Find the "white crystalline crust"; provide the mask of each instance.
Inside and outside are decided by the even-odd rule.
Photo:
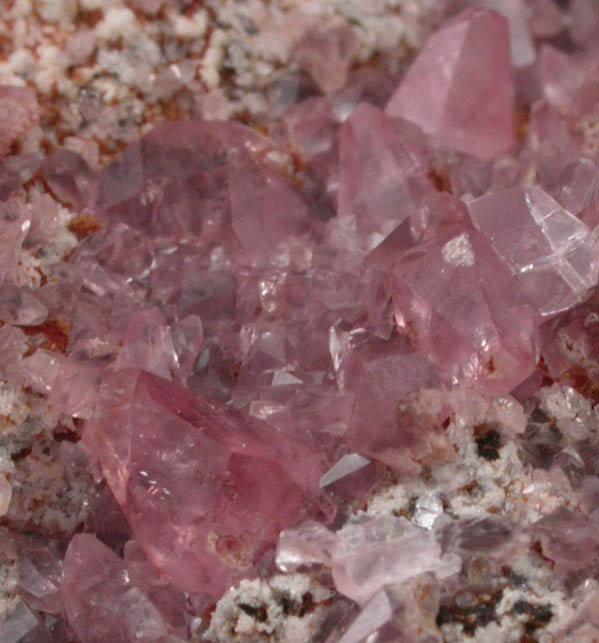
[[[239,642],[260,640],[284,643],[305,643],[311,639],[324,615],[325,609],[322,603],[332,596],[332,593],[305,574],[294,574],[287,576],[274,576],[267,581],[261,580],[245,580],[222,597],[217,605],[208,630],[205,635],[205,640],[217,643]],[[282,600],[284,596],[286,604],[302,604],[308,594],[315,605],[302,616],[286,613]]]

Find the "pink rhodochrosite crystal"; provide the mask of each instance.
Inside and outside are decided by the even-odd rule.
[[[514,142],[513,112],[514,108],[514,90],[511,75],[508,27],[505,19],[491,10],[468,9],[447,23],[429,39],[386,107],[388,116],[400,116],[417,124],[444,146],[483,158],[489,158],[509,148]]]
[[[340,129],[340,156],[343,160],[340,166],[339,179],[339,197],[338,212],[340,216],[353,214],[358,217],[360,224],[371,232],[387,234],[408,215],[412,202],[409,182],[417,171],[426,165],[426,150],[420,129],[401,118],[388,118],[382,111],[371,105],[363,103],[358,105]]]
[[[324,469],[320,456],[306,447],[292,441],[265,424],[219,405],[144,371],[125,369],[104,378],[93,421],[86,431],[85,440],[90,458],[99,460],[104,476],[150,561],[176,586],[187,591],[218,597],[229,584],[252,572],[253,565],[266,548],[275,544],[278,532],[311,512],[323,519],[330,518],[332,509],[319,496],[318,481]]]
[[[423,530],[401,517],[388,516],[363,520],[347,524],[337,535],[337,542],[332,554],[332,570],[336,586],[340,592],[362,604],[369,600],[377,591],[385,585],[404,582],[423,573],[434,570],[439,578],[453,575],[460,567],[460,558],[453,554],[442,556],[439,544],[434,534],[429,531]]]
[[[144,573],[144,562],[123,560],[91,534],[78,534],[71,540],[64,559],[62,593],[64,607],[74,632],[86,643],[100,643],[108,640],[123,643],[167,641],[179,641],[174,635],[183,633],[185,624],[181,612],[173,617],[165,608],[169,597],[181,601],[182,597],[155,573]]]
[[[494,249],[514,274],[522,292],[542,315],[549,316],[568,309],[585,297],[589,288],[596,283],[599,266],[595,239],[584,223],[561,207],[555,200],[537,187],[524,188],[520,187],[482,197],[469,204],[472,221],[491,241]]]
[[[436,364],[447,381],[454,383],[475,383],[497,393],[508,392],[534,370],[537,354],[534,329],[536,316],[532,308],[514,286],[510,273],[495,254],[488,240],[478,231],[466,225],[449,226],[438,237],[400,255],[389,272],[389,285],[392,296],[396,323],[401,331],[413,339],[418,352]]]

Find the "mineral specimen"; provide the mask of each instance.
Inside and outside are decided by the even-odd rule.
[[[510,641],[589,641],[597,638],[599,457],[599,173],[598,13],[592,0],[491,0],[368,2],[193,3],[170,0],[0,2],[0,640],[10,643],[184,643],[310,643]],[[434,4],[442,22],[425,43],[413,15],[431,15]]]

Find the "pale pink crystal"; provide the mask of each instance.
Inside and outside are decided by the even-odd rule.
[[[406,474],[419,472],[423,462],[438,455],[442,460],[447,456],[444,436],[415,429],[411,422],[405,422],[400,410],[401,404],[410,394],[419,389],[435,386],[438,382],[434,367],[419,355],[400,346],[393,346],[392,342],[370,341],[360,346],[348,348],[347,358],[351,370],[347,390],[353,401],[353,405],[346,437],[351,449],[361,454],[372,457]]]
[[[314,221],[307,205],[301,197],[281,175],[264,169],[253,163],[240,167],[230,179],[229,193],[231,212],[231,227],[235,237],[233,249],[239,262],[243,265],[259,266],[269,260],[273,265],[288,266],[304,269],[308,266],[311,258],[310,247],[306,238]]]
[[[421,126],[425,133],[432,135],[442,145],[483,158],[489,158],[508,149],[514,142],[513,113],[514,90],[511,75],[508,29],[506,20],[490,10],[468,9],[448,22],[430,38],[402,81],[386,108],[388,116],[401,116]]]
[[[336,541],[334,533],[328,530],[324,525],[311,521],[305,521],[299,525],[282,531],[279,537],[275,558],[277,566],[284,572],[292,572],[303,566],[308,566],[316,564],[330,566],[332,558],[332,551]]]
[[[34,609],[50,614],[59,615],[62,610],[59,592],[62,572],[60,558],[56,552],[41,544],[34,542],[24,542],[19,548],[21,556],[19,566],[19,587],[29,606]]]
[[[555,572],[560,575],[584,568],[588,565],[588,561],[596,558],[599,552],[599,539],[597,535],[597,528],[599,517],[596,511],[587,515],[560,507],[552,513],[542,518],[534,524],[534,533],[541,543],[543,555],[554,563]]]
[[[26,288],[20,288],[10,283],[5,282],[0,284],[0,320],[14,325],[23,326],[35,326],[40,324],[45,320],[48,315],[48,309],[35,295]]]
[[[321,458],[308,448],[286,438],[267,425],[239,414],[148,373],[129,369],[107,376],[100,390],[99,404],[92,422],[84,437],[91,459],[100,459],[104,475],[150,561],[177,586],[188,591],[217,596],[234,580],[251,573],[257,557],[274,542],[279,531],[297,520],[311,508],[318,506],[318,480],[322,470]],[[320,503],[326,513],[328,505]]]
[[[585,224],[561,207],[554,199],[537,187],[516,188],[479,198],[468,205],[473,222],[491,241],[496,252],[509,267],[516,278],[519,288],[542,315],[549,316],[565,310],[582,300],[589,289],[597,282],[598,270],[594,239]]]
[[[596,3],[592,0],[572,0],[569,12],[570,21],[568,27],[569,35],[576,44],[584,48],[594,48],[596,51],[598,47],[597,38],[597,34],[599,30],[599,12]]]
[[[593,162],[585,158],[579,158],[566,166],[558,178],[553,193],[554,198],[568,211],[578,216],[592,230],[599,222],[599,170]]]
[[[573,162],[579,156],[574,142],[568,130],[567,124],[555,109],[543,99],[533,104],[530,115],[527,142],[527,147],[530,151],[533,159],[540,184],[549,189],[553,188],[560,174],[569,162]]]
[[[364,607],[341,638],[338,643],[360,643],[375,635],[377,643],[395,643],[400,640],[404,643],[439,643],[443,640],[435,622],[439,606],[437,581],[432,573],[425,573],[403,582],[386,585],[377,592]]]
[[[442,555],[441,548],[432,532],[418,528],[404,518],[386,516],[382,517],[364,519],[354,523],[349,523],[338,532],[336,545],[333,552],[332,571],[337,590],[359,603],[363,604],[385,585],[402,582],[429,571],[435,573],[438,579],[443,579],[459,571],[461,561],[456,555]]]
[[[533,36],[542,38],[554,36],[559,33],[564,23],[564,14],[553,0],[533,0],[530,4],[531,13],[530,20],[530,29]]]
[[[8,643],[19,643],[24,640],[27,641],[38,641],[41,643],[51,643],[51,639],[45,627],[43,627],[38,619],[25,603],[24,601],[18,599],[14,607],[11,611],[6,611],[4,619],[0,624],[0,636],[2,641]]]
[[[423,137],[419,128],[401,118],[389,119],[380,109],[365,103],[359,104],[343,125],[340,132],[340,159],[338,215],[356,215],[360,225],[369,231],[386,235],[409,214],[413,199],[410,193],[409,180],[416,170],[425,168],[427,157]]]
[[[479,232],[465,225],[455,225],[446,227],[438,237],[402,254],[394,264],[389,276],[389,286],[393,301],[396,322],[400,330],[412,338],[418,351],[437,365],[443,377],[454,383],[477,383],[487,390],[501,394],[508,392],[534,370],[536,361],[535,312],[514,286],[512,275],[496,256],[488,240]],[[431,273],[437,276],[434,280],[430,278]]]
[[[539,69],[544,95],[551,104],[563,110],[571,110],[575,107],[577,95],[587,82],[595,77],[599,63],[596,55],[578,54],[569,55],[549,45],[545,45],[540,49]]]
[[[530,8],[524,0],[483,0],[482,4],[489,9],[493,9],[502,15],[508,20],[509,28],[511,60],[515,67],[524,67],[533,63],[536,57],[536,52],[528,24],[528,16]]]
[[[331,150],[334,143],[335,127],[335,120],[332,106],[328,99],[321,97],[312,97],[293,106],[286,111],[283,118],[287,131],[289,141],[293,149],[300,154],[302,158],[307,160]]]
[[[175,630],[165,619],[159,608],[160,604],[161,581],[156,576],[153,583],[143,582],[131,572],[130,566],[91,534],[78,534],[73,537],[66,552],[63,569],[62,600],[69,623],[81,640],[87,643],[100,643],[109,640],[119,641],[125,643],[132,642],[148,643],[163,640]]]

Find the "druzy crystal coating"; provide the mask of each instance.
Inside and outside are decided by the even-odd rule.
[[[510,627],[538,634],[544,626],[559,641],[594,640],[599,631],[593,611],[599,602],[598,479],[599,162],[596,17],[590,0],[563,2],[477,2],[441,23],[402,74],[351,70],[358,44],[344,29],[310,35],[297,44],[297,58],[316,82],[310,94],[276,110],[262,123],[199,119],[161,122],[98,169],[72,150],[58,149],[44,157],[18,152],[18,144],[39,122],[39,105],[32,89],[0,86],[0,357],[7,425],[28,415],[19,394],[44,401],[53,447],[40,437],[35,449],[16,449],[10,466],[0,468],[0,515],[9,527],[6,550],[17,562],[14,606],[0,626],[1,640],[73,642],[295,641],[289,621],[307,618],[313,640],[331,643],[460,641],[480,630],[481,640],[501,641]],[[47,516],[30,527],[40,491],[85,480],[85,504],[59,534]],[[79,241],[33,282],[23,258],[57,252],[52,239],[68,209]],[[232,599],[231,591],[262,592],[275,574],[286,590],[273,582],[268,599]],[[558,593],[569,607],[553,610]]]

